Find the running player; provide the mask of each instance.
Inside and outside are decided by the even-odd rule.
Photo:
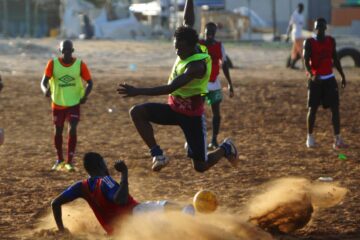
[[[86,200],[101,225],[108,234],[112,234],[117,221],[121,221],[121,219],[131,214],[137,214],[154,211],[175,210],[182,210],[188,214],[195,214],[195,209],[191,204],[184,207],[177,203],[166,201],[150,201],[142,203],[138,203],[129,193],[128,178],[128,169],[124,161],[115,161],[114,168],[121,173],[121,179],[119,184],[110,176],[106,163],[100,154],[93,152],[89,152],[84,155],[83,161],[84,167],[89,175],[89,178],[75,183],[53,200],[51,204],[54,217],[59,231],[65,231],[64,225],[62,219],[62,215],[61,206],[78,198],[82,198]]]
[[[61,41],[59,50],[62,54],[62,57],[51,59],[47,64],[44,75],[41,82],[41,87],[42,91],[46,97],[51,97],[52,103],[53,122],[55,126],[54,144],[57,152],[57,159],[51,170],[59,170],[64,168],[69,171],[74,171],[73,162],[77,140],[77,126],[80,119],[80,104],[86,103],[88,95],[90,94],[93,84],[87,65],[80,59],[74,58],[72,54],[74,50],[72,41],[69,40]],[[65,119],[69,122],[68,142],[67,155],[67,159],[64,161],[62,146],[63,142],[63,135],[62,137]],[[82,78],[87,83],[85,90],[82,82]]]
[[[226,58],[225,50],[223,44],[219,41],[215,40],[215,37],[217,28],[216,23],[210,22],[205,25],[205,39],[200,41],[200,45],[205,45],[212,60],[212,68],[210,77],[208,85],[208,91],[209,91],[206,95],[206,101],[211,107],[213,115],[212,122],[212,138],[210,143],[208,146],[209,149],[214,149],[218,147],[217,136],[219,132],[220,124],[221,120],[220,109],[220,104],[222,100],[222,94],[221,85],[219,77],[220,68],[220,64],[222,64],[222,69],[224,73],[226,79],[228,83],[229,96],[233,98],[234,94],[233,87]]]
[[[140,95],[156,96],[157,95],[169,95],[168,100],[168,104],[156,103],[146,103],[132,107],[130,111],[130,115],[138,132],[149,148],[153,159],[153,163],[152,167],[153,171],[159,171],[170,162],[156,141],[151,123],[166,125],[177,125],[181,127],[185,135],[186,141],[188,145],[188,156],[192,159],[194,169],[199,172],[204,172],[217,163],[224,155],[234,167],[238,161],[237,152],[235,146],[230,139],[225,139],[218,149],[207,154],[206,135],[203,95],[207,93],[207,86],[211,72],[211,59],[209,55],[201,50],[198,44],[199,40],[198,35],[192,27],[194,23],[194,17],[193,0],[188,0],[185,5],[184,18],[185,25],[176,29],[174,36],[174,44],[178,57],[175,62],[174,66],[167,85],[150,88],[138,88],[125,83],[120,85],[117,92],[125,97],[132,97]]]
[[[327,24],[325,18],[318,18],[315,22],[316,37],[310,38],[307,39],[304,44],[304,55],[306,71],[309,78],[308,85],[308,104],[307,127],[307,133],[306,147],[311,148],[316,146],[315,140],[313,133],[317,109],[321,105],[325,108],[330,108],[332,113],[332,122],[335,138],[333,146],[334,149],[344,148],[347,147],[340,135],[339,95],[337,82],[332,69],[334,64],[341,76],[341,85],[344,89],[346,85],[346,81],[344,73],[336,52],[336,43],[333,37],[325,35]]]
[[[289,40],[290,32],[291,34],[291,39],[293,43],[290,57],[287,64],[287,67],[294,69],[296,69],[295,65],[298,60],[301,59],[302,53],[302,48],[304,40],[302,33],[304,22],[304,14],[303,16],[304,5],[301,3],[299,3],[296,10],[292,13],[287,30],[287,41]]]

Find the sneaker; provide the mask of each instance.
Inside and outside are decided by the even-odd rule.
[[[349,147],[349,145],[344,143],[343,139],[339,137],[340,138],[335,139],[335,141],[333,145],[333,149],[337,150],[347,148]]]
[[[308,135],[307,137],[306,144],[307,148],[313,148],[317,146],[315,140],[315,139],[312,135]]]
[[[61,170],[64,166],[65,165],[64,161],[56,160],[56,161],[52,168],[50,169],[53,171],[57,171]]]
[[[74,172],[75,170],[74,166],[72,164],[68,163],[67,162],[64,166],[64,169],[69,172]]]
[[[161,155],[153,157],[153,161],[152,170],[155,171],[159,171],[169,163],[169,159],[165,156],[164,155]]]
[[[223,141],[222,145],[223,144],[227,144],[226,145],[230,146],[230,154],[229,154],[226,156],[225,156],[232,166],[235,167],[238,165],[239,160],[238,156],[238,152],[235,145],[234,144],[231,139],[227,138]]]

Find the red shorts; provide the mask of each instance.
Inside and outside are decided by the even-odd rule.
[[[52,110],[53,114],[53,124],[60,127],[64,125],[65,120],[67,120],[69,122],[75,121],[79,121],[80,119],[80,104],[75,106],[74,106],[64,109],[54,109]]]

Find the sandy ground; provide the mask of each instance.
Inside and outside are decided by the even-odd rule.
[[[52,128],[50,102],[40,93],[40,82],[46,62],[56,54],[58,40],[0,40],[0,72],[3,77],[5,86],[0,95],[0,127],[5,128],[6,142],[0,149],[0,239],[21,239],[23,230],[37,232],[36,223],[49,208],[51,200],[73,182],[87,177],[81,165],[81,156],[88,151],[97,151],[104,155],[109,165],[119,158],[127,161],[130,171],[130,191],[138,201],[166,199],[188,202],[199,189],[205,188],[216,192],[220,203],[220,210],[236,214],[252,198],[253,194],[260,185],[280,177],[296,176],[314,180],[322,176],[330,176],[341,185],[350,190],[343,202],[338,206],[317,212],[307,226],[291,235],[278,237],[282,239],[360,239],[360,208],[359,195],[360,145],[358,141],[360,130],[359,120],[360,96],[358,90],[360,86],[360,69],[344,68],[349,82],[345,91],[341,91],[341,108],[342,134],[351,147],[341,152],[348,157],[345,161],[337,159],[339,152],[332,150],[333,137],[330,112],[319,109],[315,134],[319,147],[311,151],[305,148],[306,126],[306,83],[303,71],[292,71],[284,68],[284,60],[288,53],[288,48],[279,44],[226,44],[227,51],[237,68],[231,71],[235,89],[235,97],[231,99],[226,95],[222,105],[222,124],[219,138],[231,137],[237,144],[240,155],[241,163],[238,169],[233,169],[224,159],[206,173],[195,173],[183,149],[184,136],[178,127],[155,127],[157,140],[171,160],[170,165],[159,173],[152,173],[149,151],[138,135],[128,116],[128,109],[135,104],[147,101],[166,102],[166,96],[123,99],[115,93],[117,85],[125,81],[134,85],[151,86],[165,83],[175,57],[172,44],[168,42],[117,42],[103,41],[75,42],[76,55],[81,57],[91,69],[95,85],[87,104],[82,107],[82,118],[78,131],[78,144],[75,164],[80,170],[75,173],[51,172],[50,169],[56,157],[52,142]],[[109,108],[113,109],[112,113],[107,112]],[[206,115],[210,116],[209,108]]]

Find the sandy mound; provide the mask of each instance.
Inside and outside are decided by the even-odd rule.
[[[277,232],[290,233],[305,226],[311,219],[314,209],[321,208],[328,208],[340,203],[343,199],[347,192],[347,189],[340,187],[335,184],[331,183],[311,182],[302,178],[283,178],[271,182],[265,185],[262,193],[260,193],[250,202],[248,212],[250,221],[258,225],[263,229],[272,233],[279,233]]]

